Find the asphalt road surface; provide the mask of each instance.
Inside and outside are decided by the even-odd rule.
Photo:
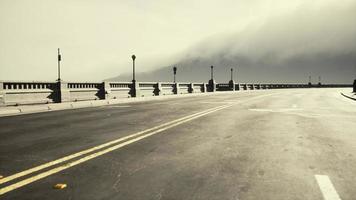
[[[27,199],[55,200],[72,199],[115,199],[132,200],[169,199],[266,200],[338,200],[356,200],[356,102],[341,96],[340,92],[346,89],[284,89],[274,90],[248,91],[207,96],[199,96],[156,101],[135,103],[4,117],[0,118],[0,176],[0,199],[8,200]],[[66,184],[67,188],[59,189],[52,188],[59,183]]]

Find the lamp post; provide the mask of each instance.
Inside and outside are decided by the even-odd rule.
[[[135,82],[135,62],[136,56],[134,55],[130,56],[132,57],[133,63],[133,80],[131,81]]]
[[[231,80],[233,80],[233,68],[231,68]]]
[[[211,79],[209,81],[209,85],[208,83],[209,87],[209,91],[211,92],[215,92],[216,90],[216,84],[214,80],[213,69],[215,67],[211,66]]]
[[[238,71],[236,66],[236,73],[235,71],[236,75],[236,79],[238,82]]]
[[[233,79],[233,68],[230,69],[231,73],[231,80],[229,82],[229,86],[232,91],[235,91],[235,83]]]
[[[60,48],[58,48],[58,66],[57,64],[58,74],[57,73],[58,77],[57,81],[60,82],[61,80],[61,76],[60,71],[61,73],[60,68],[61,56],[60,52]]]
[[[211,80],[213,80],[213,66],[211,66]]]
[[[176,82],[176,78],[177,68],[175,65],[173,68],[174,82],[175,84]]]

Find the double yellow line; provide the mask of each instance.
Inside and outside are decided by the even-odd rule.
[[[0,195],[4,194],[11,191],[24,186],[41,179],[59,172],[97,157],[118,149],[125,146],[161,132],[171,128],[190,121],[195,119],[220,110],[227,108],[233,105],[231,102],[231,104],[219,106],[174,120],[146,130],[135,133],[103,144],[78,152],[58,159],[23,171],[0,179],[0,185],[14,180],[34,173],[39,171],[50,167],[55,166],[55,167],[48,170],[19,181],[10,185],[4,187],[0,189]]]

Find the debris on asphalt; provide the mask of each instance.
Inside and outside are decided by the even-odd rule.
[[[52,188],[57,189],[63,189],[67,187],[67,184],[59,183],[53,186],[55,187]]]

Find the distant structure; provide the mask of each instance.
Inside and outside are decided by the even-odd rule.
[[[318,86],[320,87],[322,85],[321,82],[321,76],[318,77],[319,82],[318,80]]]
[[[57,56],[58,54],[57,58],[58,56],[57,63],[57,68],[58,71],[57,74],[58,72],[57,76],[58,74],[57,81],[60,82],[61,80],[61,74],[60,65],[61,59],[60,48],[57,49]]]
[[[176,83],[176,78],[177,68],[175,65],[173,68],[173,75],[174,77],[173,82]]]
[[[308,84],[310,88],[312,85],[311,80],[311,76],[309,76],[309,81]]]
[[[211,79],[209,81],[208,86],[209,86],[208,88],[210,92],[215,92],[216,90],[216,83],[214,79],[213,68],[215,67],[211,66]]]
[[[230,89],[231,87],[233,92],[234,90],[235,92],[235,82],[233,78],[233,68],[231,68],[231,78],[229,82]]]

